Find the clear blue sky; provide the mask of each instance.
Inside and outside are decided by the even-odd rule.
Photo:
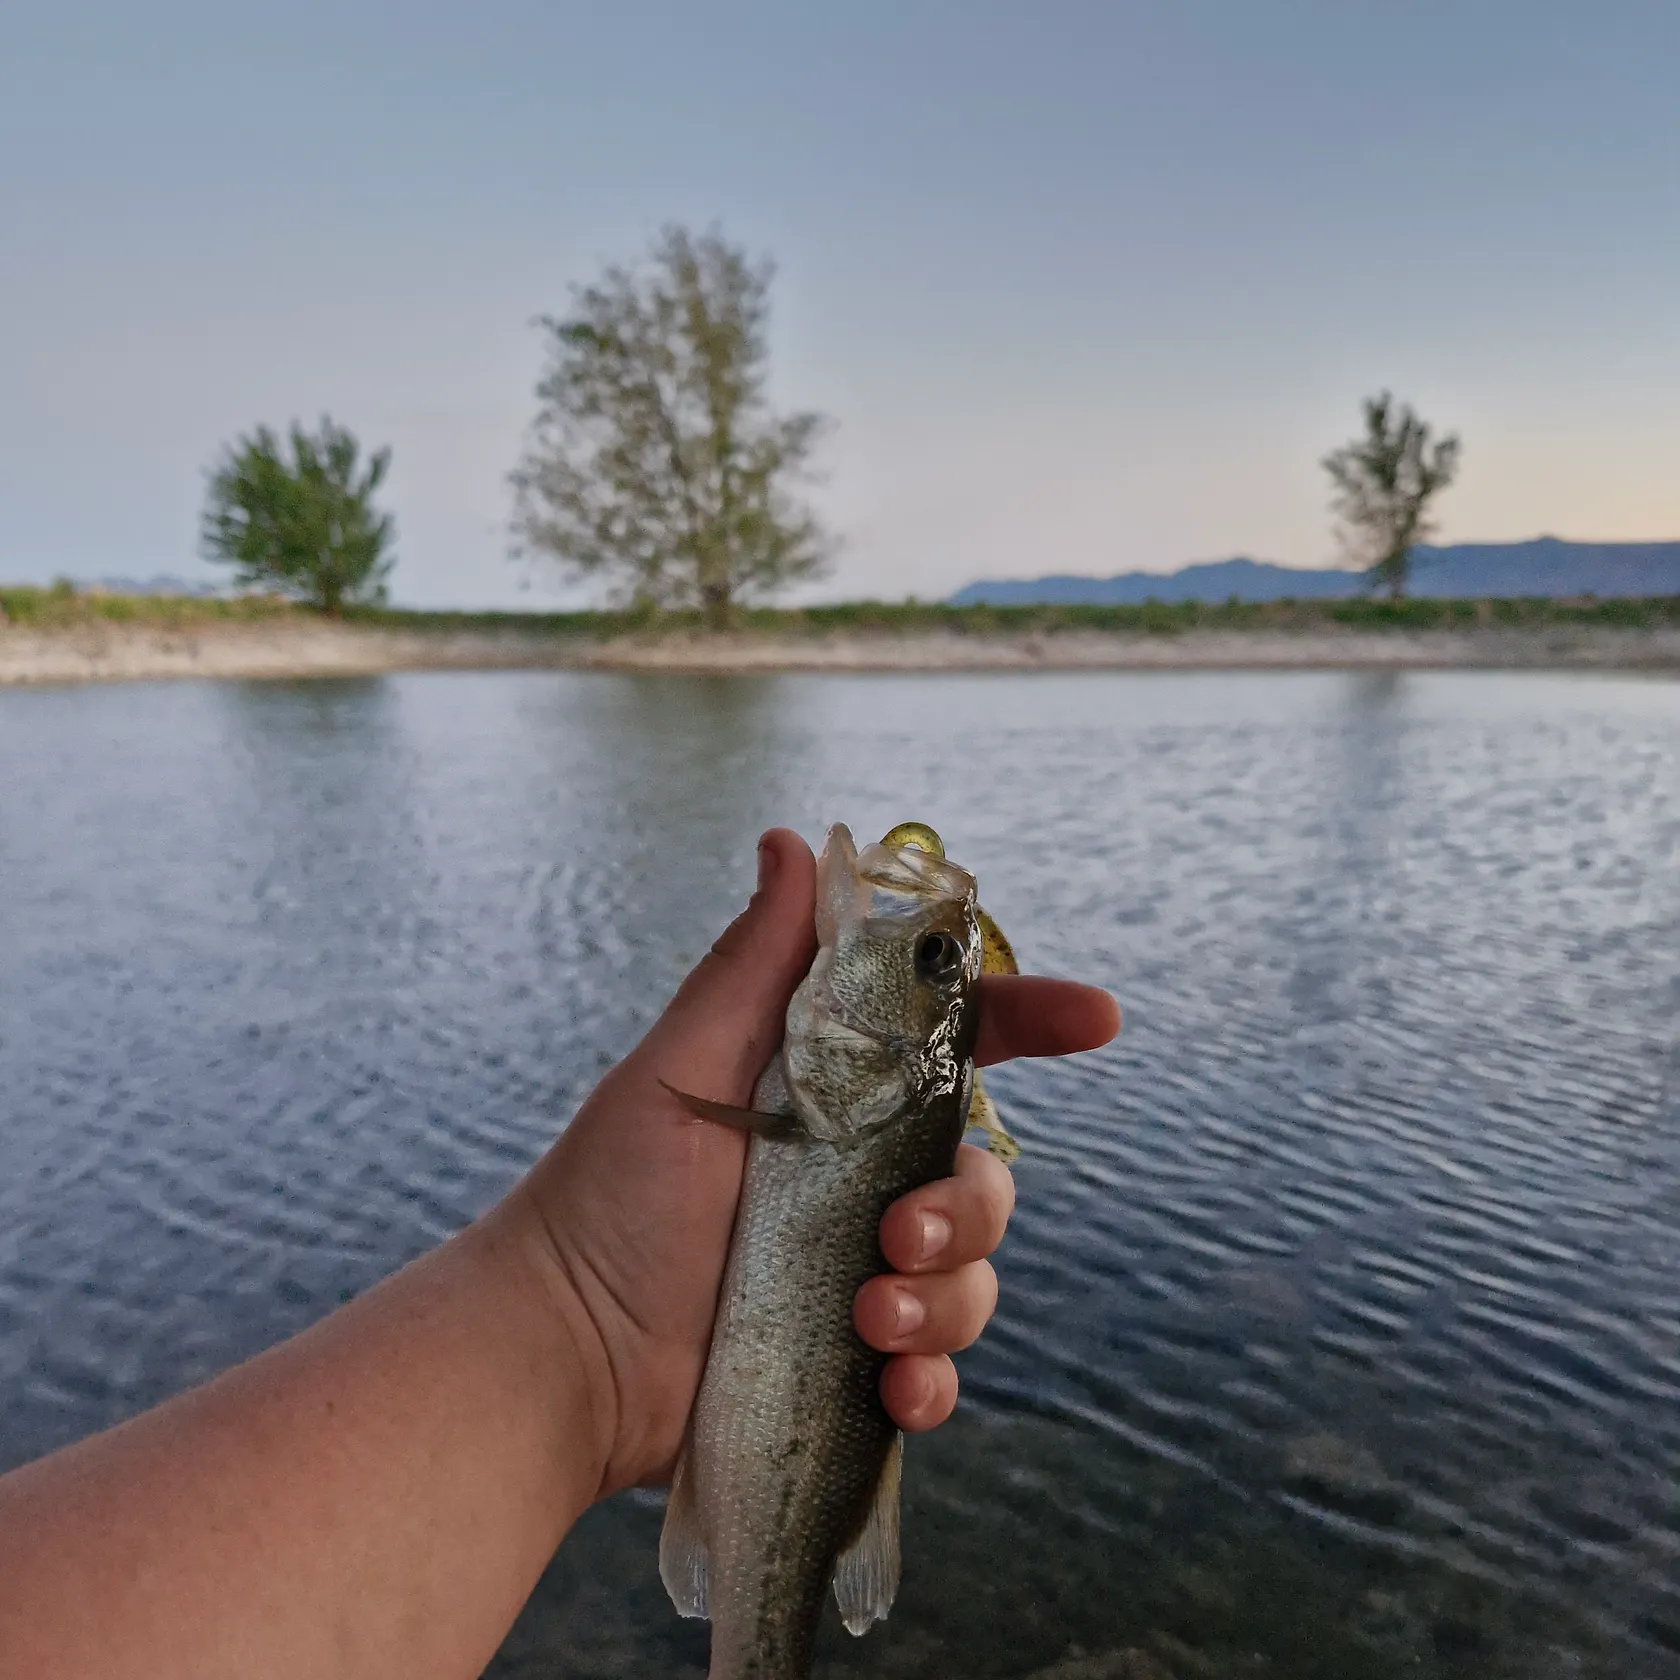
[[[193,571],[202,475],[224,441],[255,423],[328,412],[393,451],[401,600],[538,604],[505,558],[506,478],[530,416],[540,343],[529,323],[607,260],[635,254],[667,219],[710,222],[777,257],[776,378],[781,398],[837,417],[822,505],[849,541],[828,593],[939,594],[976,575],[1157,568],[1241,552],[1307,566],[1332,556],[1319,456],[1355,429],[1359,398],[1386,384],[1465,438],[1463,479],[1441,505],[1446,539],[1680,537],[1680,4],[1535,0],[1096,3],[565,4],[84,4],[0,5],[0,578]]]

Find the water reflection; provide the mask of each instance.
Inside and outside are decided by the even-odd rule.
[[[1672,1238],[1680,1204],[1680,785],[1672,685],[1408,675],[755,679],[453,674],[324,684],[175,685],[0,696],[0,1087],[9,1171],[0,1181],[0,1457],[9,1463],[120,1416],[315,1317],[482,1208],[543,1145],[749,892],[759,829],[789,821],[814,839],[838,816],[868,834],[915,815],[946,831],[1030,965],[1104,980],[1127,1005],[1127,1033],[1101,1057],[1002,1070],[995,1086],[1026,1146],[998,1323],[964,1362],[965,1414],[909,1457],[906,1594],[886,1629],[861,1642],[825,1635],[825,1673],[1146,1674],[1665,1676],[1680,1666],[1680,1251]],[[503,1674],[701,1672],[704,1634],[671,1615],[653,1573],[658,1500],[638,1495],[596,1512],[562,1552],[499,1663]]]

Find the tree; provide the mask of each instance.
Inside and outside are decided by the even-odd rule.
[[[310,435],[294,422],[289,431],[290,458],[275,433],[264,425],[229,448],[211,476],[202,527],[202,547],[208,558],[235,566],[240,585],[263,585],[305,600],[325,612],[338,614],[346,602],[374,602],[386,599],[385,581],[395,560],[387,553],[394,539],[393,518],[375,509],[371,502],[389,467],[390,450],[382,449],[358,466],[359,444],[350,433],[323,416],[318,433]]]
[[[701,606],[712,625],[725,624],[738,601],[823,572],[831,542],[796,490],[828,422],[817,413],[778,414],[768,398],[768,292],[774,269],[712,231],[697,237],[679,226],[665,229],[641,269],[610,266],[597,284],[576,288],[568,318],[542,317],[550,362],[537,390],[540,405],[525,456],[512,476],[518,551],[549,556],[575,575],[605,577],[616,597],[647,607]]]
[[[1452,482],[1459,462],[1460,443],[1455,434],[1431,444],[1431,429],[1405,404],[1396,409],[1387,391],[1364,402],[1366,434],[1325,457],[1322,463],[1337,489],[1332,505],[1343,523],[1338,533],[1346,554],[1365,570],[1370,585],[1385,585],[1395,601],[1405,594],[1411,549],[1435,528],[1425,517],[1429,501]]]

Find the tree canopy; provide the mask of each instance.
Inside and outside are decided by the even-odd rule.
[[[207,557],[234,566],[239,584],[263,586],[307,601],[324,611],[337,614],[345,603],[383,601],[392,564],[393,518],[375,509],[372,498],[389,468],[390,450],[379,450],[360,465],[358,443],[351,433],[324,417],[313,435],[294,422],[289,430],[289,452],[274,431],[264,425],[229,448],[211,476],[200,537]]]
[[[726,622],[735,603],[821,573],[832,542],[798,492],[827,421],[815,412],[777,413],[768,396],[768,296],[774,269],[712,231],[699,235],[670,226],[638,268],[610,266],[596,283],[575,289],[570,315],[542,318],[549,364],[537,389],[540,405],[524,458],[514,473],[515,531],[521,552],[553,558],[572,574],[604,578],[616,599],[651,607],[701,606],[712,624]]]
[[[1408,578],[1411,549],[1435,529],[1426,516],[1429,501],[1454,480],[1460,456],[1460,440],[1453,434],[1431,443],[1431,428],[1407,405],[1396,406],[1389,391],[1364,402],[1365,434],[1325,457],[1322,463],[1336,487],[1332,505],[1342,522],[1339,533],[1345,551],[1373,585],[1385,586],[1394,600],[1403,597]]]

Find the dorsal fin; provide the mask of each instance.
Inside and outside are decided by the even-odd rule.
[[[976,912],[983,943],[983,957],[982,972],[988,974],[1019,974],[1018,961],[1008,939],[983,907],[977,906]]]

